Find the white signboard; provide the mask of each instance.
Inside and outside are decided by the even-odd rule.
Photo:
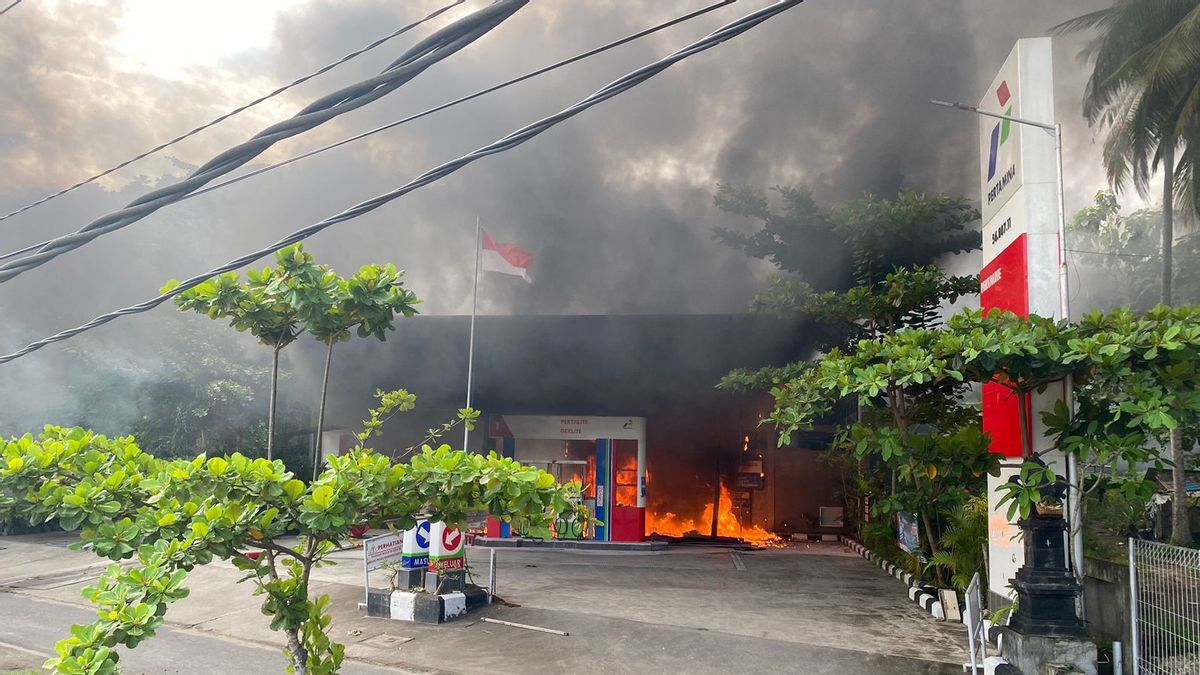
[[[987,116],[980,116],[980,145],[983,222],[988,223],[995,214],[1022,185],[1023,175],[1021,160],[1021,138],[1026,131],[1022,125]],[[1012,51],[978,106],[980,110],[1010,116],[1021,117],[1021,83],[1019,69],[1019,60],[1020,45]]]
[[[393,533],[383,535],[365,540],[363,546],[365,567],[368,572],[379,568],[391,561],[401,559],[403,550],[403,540],[401,536]]]
[[[983,266],[985,267],[1022,235],[1028,233],[1028,206],[1024,191],[1020,191],[1009,199],[1004,206],[997,210],[993,218],[985,224],[982,233]],[[981,279],[981,283],[987,283],[987,279]]]
[[[1053,190],[1056,179],[1056,165],[1053,135],[1046,130],[984,115],[979,115],[979,132],[981,197],[983,222],[989,224],[1000,210],[1025,186],[1043,183]],[[1052,49],[1050,38],[1019,39],[978,105],[978,110],[1043,123],[1051,123],[1054,118]],[[1057,225],[1053,220],[1048,225]]]
[[[629,440],[642,440],[645,436],[645,418],[635,417],[543,416],[507,415],[493,415],[491,423],[491,436],[505,436],[521,439],[584,440],[608,439]]]

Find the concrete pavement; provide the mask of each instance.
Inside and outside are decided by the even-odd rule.
[[[287,665],[280,649],[234,640],[229,637],[214,637],[182,629],[168,627],[158,631],[152,641],[135,650],[122,650],[120,664],[124,675],[155,674],[190,675],[201,673],[216,675],[235,675],[282,672]],[[10,593],[0,593],[0,615],[6,619],[0,625],[0,674],[6,670],[40,670],[41,664],[53,655],[53,644],[66,635],[63,627],[93,621],[96,613],[87,609]],[[394,675],[398,670],[361,663],[350,663],[342,670],[349,675]]]
[[[573,551],[499,550],[498,596],[518,607],[494,606],[442,627],[367,618],[356,605],[362,599],[361,560],[353,550],[334,554],[340,564],[314,571],[314,594],[328,593],[333,600],[332,637],[347,644],[347,655],[356,667],[379,668],[378,672],[516,673],[780,672],[881,675],[960,673],[966,636],[962,626],[936,622],[908,601],[903,585],[836,544],[815,544],[738,554],[736,561],[728,550],[707,548],[676,549],[661,553],[597,553]],[[155,638],[135,652],[188,653],[184,637],[261,651],[265,659],[255,672],[282,672],[281,635],[270,631],[249,586],[233,584],[239,573],[229,565],[214,564],[189,574],[190,597],[172,607],[167,616],[172,637]],[[62,535],[0,538],[0,600],[0,616],[6,616],[13,602],[29,603],[48,618],[43,622],[5,621],[12,631],[46,633],[41,645],[48,646],[66,633],[67,624],[89,619],[89,608],[78,618],[65,617],[65,603],[85,605],[78,592],[104,563],[89,554],[65,551],[52,544],[70,540]],[[566,637],[479,622],[480,615],[568,631]],[[469,560],[481,581],[486,572],[486,550],[470,549]],[[12,636],[0,640],[24,647],[34,642]],[[237,659],[255,659],[248,652]]]

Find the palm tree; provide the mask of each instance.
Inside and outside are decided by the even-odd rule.
[[[1172,304],[1173,247],[1176,196],[1185,214],[1200,214],[1200,70],[1200,0],[1116,0],[1111,8],[1085,14],[1055,27],[1057,33],[1094,29],[1099,31],[1081,55],[1095,65],[1084,95],[1084,113],[1090,123],[1108,128],[1104,149],[1104,160],[1110,183],[1118,193],[1131,183],[1144,196],[1149,194],[1153,175],[1161,169],[1163,176],[1162,303]],[[1172,540],[1176,543],[1191,542],[1184,477],[1183,441],[1177,429],[1169,435],[1174,466]]]

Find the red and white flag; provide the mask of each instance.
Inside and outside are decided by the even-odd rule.
[[[528,273],[528,267],[532,260],[531,254],[521,247],[508,243],[497,243],[489,233],[482,231],[482,240],[481,265],[484,271],[497,272],[521,277],[528,282],[532,281]]]

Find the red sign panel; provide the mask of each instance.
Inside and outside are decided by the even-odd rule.
[[[981,290],[981,306],[984,310],[995,309],[1010,311],[1021,316],[1028,316],[1029,310],[1028,291],[1027,234],[1022,234],[983,268],[980,274]],[[998,384],[988,383],[983,386],[982,396],[983,414],[983,431],[990,435],[992,451],[1007,457],[1020,457],[1022,453],[1020,435],[1018,399],[1010,390]],[[1029,413],[1029,401],[1027,397],[1024,404]]]
[[[1027,234],[1022,234],[984,267],[980,274],[981,294],[980,293],[981,306],[985,311],[994,308],[1012,312],[1020,316],[1028,316],[1028,291]]]

